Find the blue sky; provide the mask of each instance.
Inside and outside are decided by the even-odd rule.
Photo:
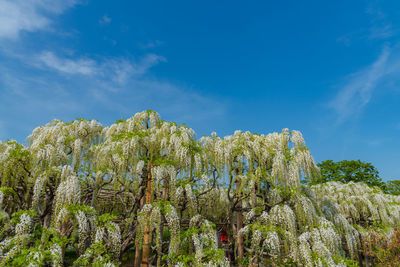
[[[220,135],[230,134],[237,129],[260,133],[268,133],[286,128],[301,130],[316,161],[361,159],[375,164],[383,179],[400,179],[400,2],[396,1],[190,1],[14,0],[0,0],[0,140],[13,139],[23,142],[33,129],[56,118],[68,121],[78,117],[93,118],[107,125],[120,118],[127,118],[140,111],[150,109],[158,111],[164,119],[185,123],[194,129],[199,136],[215,131]]]

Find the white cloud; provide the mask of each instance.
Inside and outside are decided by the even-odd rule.
[[[370,102],[373,92],[384,77],[393,71],[389,65],[389,56],[391,55],[391,49],[385,46],[378,59],[366,68],[349,76],[348,80],[341,88],[339,92],[330,105],[337,113],[339,117],[339,120],[343,120],[362,111],[366,105]],[[390,65],[392,65],[391,61]]]
[[[61,74],[65,75],[66,74],[75,75],[77,74],[87,76],[96,76],[96,79],[105,79],[120,84],[120,85],[125,83],[132,77],[139,77],[145,75],[151,67],[166,61],[164,57],[154,54],[146,54],[140,61],[136,62],[123,57],[115,57],[113,58],[101,57],[96,60],[91,58],[74,57],[65,57],[57,56],[54,52],[48,51],[44,51],[31,60],[31,64],[37,67],[44,68],[51,71],[56,71]]]
[[[367,36],[371,39],[386,39],[391,37],[397,34],[398,30],[393,28],[392,24],[385,13],[377,6],[373,6],[372,2],[370,5],[366,10],[366,13],[370,15],[371,17],[371,26],[369,30],[369,36]]]
[[[75,60],[71,59],[57,57],[53,52],[47,51],[42,53],[38,56],[38,60],[42,63],[47,67],[58,71],[63,73],[70,74],[76,74],[91,75],[96,74],[97,70],[97,65],[95,61],[90,59],[83,59],[85,58]]]
[[[151,41],[147,43],[140,43],[139,46],[141,49],[149,49],[158,47],[164,44],[163,43],[163,42],[159,40],[153,40],[155,41]]]
[[[107,15],[105,15],[99,20],[99,24],[102,25],[109,24],[111,22],[111,18]]]
[[[369,38],[374,39],[386,39],[396,35],[397,32],[398,31],[393,29],[392,24],[385,24],[381,25],[375,25],[370,28],[370,33]]]
[[[51,16],[60,14],[77,3],[75,0],[0,0],[0,38],[7,38],[16,39],[19,35],[21,31],[25,31],[32,32],[48,28],[51,23]]]
[[[3,106],[3,112],[13,112],[14,108],[4,109],[12,103],[19,103],[18,113],[26,113],[35,118],[41,117],[46,118],[51,115],[50,119],[73,114],[77,117],[84,117],[94,116],[86,114],[115,114],[116,117],[132,115],[136,112],[147,109],[156,110],[165,115],[183,121],[200,121],[212,117],[222,117],[226,109],[224,100],[200,93],[186,85],[179,85],[166,81],[162,81],[151,75],[150,69],[160,63],[166,61],[163,57],[153,54],[147,54],[137,61],[123,57],[86,57],[62,56],[50,51],[45,51],[36,56],[30,57],[20,55],[10,67],[0,63],[0,82],[4,90],[0,94],[0,114]]]
[[[376,3],[370,3],[368,7],[365,9],[365,13],[369,16],[369,24],[366,26],[340,36],[336,40],[337,42],[345,45],[346,46],[351,46],[354,41],[358,39],[365,40],[387,40],[391,38],[396,36],[399,32],[399,28],[393,25],[391,20],[380,8]]]
[[[56,117],[62,119],[72,119],[76,117],[82,117],[103,119],[110,117],[114,119],[123,116],[130,116],[139,111],[147,109],[157,110],[164,116],[183,121],[200,121],[223,116],[226,108],[224,101],[213,96],[201,94],[189,86],[158,79],[152,75],[150,69],[162,62],[166,62],[165,58],[159,55],[149,53],[135,59],[122,56],[108,57],[100,55],[92,55],[80,56],[70,51],[64,52],[69,48],[50,47],[43,51],[33,51],[23,42],[11,42],[11,45],[5,45],[9,39],[17,39],[23,31],[32,32],[50,29],[55,15],[59,15],[69,8],[76,4],[76,0],[0,0],[0,40],[4,39],[1,49],[0,74],[0,114],[7,114],[0,126],[0,139],[5,137],[6,133],[1,131],[3,126],[7,127],[8,133],[14,131],[26,134],[32,128]],[[101,20],[107,24],[112,20],[106,16]],[[156,41],[148,47],[158,46],[162,42]]]

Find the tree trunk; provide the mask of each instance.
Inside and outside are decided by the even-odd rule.
[[[142,261],[141,266],[143,267],[147,267],[149,266],[150,246],[150,225],[146,223],[143,241],[143,248]],[[151,204],[152,200],[152,183],[151,170],[153,167],[153,165],[150,161],[149,167],[147,183],[146,196],[146,204]],[[151,211],[149,211],[148,217],[150,216]]]
[[[244,251],[243,236],[238,234],[237,237],[238,254],[238,258],[241,259],[244,257]],[[242,227],[243,229],[243,217],[241,211],[237,212],[237,232],[239,232]],[[239,264],[239,267],[243,267],[244,266]],[[241,203],[239,205],[240,209],[241,207]]]
[[[142,252],[140,243],[136,241],[135,244],[135,254],[134,263],[134,267],[140,267],[142,255]],[[142,197],[140,201],[140,210],[143,207],[144,203],[144,198]]]
[[[238,210],[237,213],[237,238],[238,258],[238,259],[242,259],[244,256],[244,251],[243,236],[242,236],[238,234],[241,228],[243,228],[243,217],[241,209],[242,207],[242,201],[240,200],[237,205]],[[238,178],[236,181],[236,191],[237,197],[241,198],[240,197],[240,191],[239,193],[240,185],[240,181]],[[243,267],[244,266],[239,264],[239,267]]]
[[[61,225],[61,230],[60,232],[61,236],[66,237],[67,237],[68,227],[68,219],[63,219],[63,221]],[[62,258],[64,261],[65,257],[66,245],[63,245],[62,248]]]
[[[142,249],[141,244],[140,244],[137,242],[135,242],[135,254],[134,263],[134,267],[140,267],[142,258]],[[145,200],[145,196],[144,195],[140,198],[140,204],[139,202],[140,211],[143,208]]]
[[[168,199],[168,190],[169,186],[168,179],[167,177],[164,181],[162,194],[161,197],[164,201]],[[160,232],[156,234],[160,235],[160,241],[162,245],[163,239],[164,223],[167,223],[163,215],[162,217],[162,221],[160,227]],[[161,255],[157,255],[157,267],[161,266]]]
[[[135,254],[134,265],[135,267],[139,267],[141,262],[141,248],[139,243],[136,243],[135,246],[136,246],[135,250]]]

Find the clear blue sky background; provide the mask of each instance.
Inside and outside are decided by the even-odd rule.
[[[19,0],[0,0],[0,140],[13,139],[23,142],[33,129],[56,118],[68,121],[78,117],[95,118],[107,126],[120,117],[127,118],[140,111],[150,109],[158,111],[164,119],[185,123],[194,129],[199,136],[215,131],[220,135],[227,135],[238,129],[261,133],[268,133],[286,128],[301,130],[316,161],[354,159],[371,162],[377,167],[384,179],[400,179],[400,1],[394,1],[206,1],[183,1]]]

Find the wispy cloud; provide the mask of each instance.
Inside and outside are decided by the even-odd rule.
[[[83,55],[70,47],[55,47],[50,44],[38,51],[26,44],[25,39],[35,41],[35,34],[18,38],[24,30],[31,32],[50,29],[55,16],[61,14],[77,2],[73,0],[0,0],[0,39],[1,43],[0,58],[0,114],[2,114],[0,128],[0,138],[4,138],[7,133],[20,133],[19,140],[28,134],[31,129],[54,118],[65,119],[72,119],[76,117],[96,118],[104,120],[130,116],[139,111],[147,109],[157,110],[165,117],[180,121],[200,121],[224,116],[227,102],[214,96],[200,93],[189,85],[158,79],[151,70],[167,60],[163,56],[152,53],[142,53],[134,57],[124,55],[106,56],[88,53]],[[160,41],[155,41],[146,47],[150,48],[160,45]],[[102,18],[102,22],[109,23],[111,19],[107,16]],[[47,38],[51,39],[53,31],[48,31]],[[1,129],[7,126],[7,132]]]
[[[224,116],[227,106],[225,101],[214,96],[201,94],[189,86],[158,79],[151,74],[151,68],[155,67],[162,62],[166,62],[164,57],[154,54],[147,54],[136,60],[125,57],[104,57],[100,56],[84,57],[65,55],[50,51],[45,51],[30,57],[28,55],[15,57],[11,65],[0,64],[0,95],[0,114],[14,114],[18,117],[17,122],[26,124],[25,129],[31,129],[39,124],[37,118],[45,118],[49,121],[55,117],[63,119],[65,116],[93,118],[94,114],[103,114],[99,119],[104,119],[104,113],[114,117],[130,116],[139,111],[147,109],[153,109],[170,118],[182,121],[199,121],[206,120],[211,117],[216,118]],[[17,114],[30,114],[30,120]],[[10,128],[13,123],[7,120],[6,125]],[[17,120],[14,116],[12,121]]]
[[[87,76],[95,76],[98,78],[103,78],[107,80],[111,80],[119,84],[124,84],[132,77],[139,77],[144,75],[148,72],[150,68],[167,60],[163,57],[155,54],[148,54],[143,56],[141,60],[137,61],[123,57],[97,57],[97,59],[86,57],[64,57],[56,55],[54,52],[48,51],[44,51],[37,56],[32,58],[30,63],[38,67],[57,72],[63,75],[75,75],[77,74]]]
[[[355,40],[378,40],[386,41],[393,37],[395,37],[400,31],[398,27],[394,26],[391,20],[381,9],[376,3],[371,2],[365,10],[365,14],[367,15],[367,19],[368,23],[363,27],[350,32],[348,32],[336,38],[336,41],[346,46],[351,46]]]
[[[107,16],[109,15],[105,15],[99,20],[99,24],[102,25],[108,24],[111,23],[112,20],[111,17]]]
[[[336,112],[338,114],[339,122],[353,115],[359,114],[371,100],[372,94],[383,78],[391,72],[388,62],[391,54],[391,50],[389,47],[385,46],[382,51],[377,60],[369,66],[358,72],[352,74],[348,77],[347,81],[341,88],[339,92],[330,105]]]
[[[371,26],[369,30],[369,36],[367,36],[371,39],[386,39],[391,37],[397,34],[398,30],[394,28],[391,22],[388,18],[386,14],[378,7],[371,4],[370,5],[366,10],[366,13],[370,15],[371,17]]]
[[[96,74],[97,70],[96,61],[89,59],[81,59],[81,58],[74,60],[66,58],[57,57],[53,52],[47,51],[42,53],[37,57],[38,61],[47,67],[58,71],[63,73],[70,74],[76,74],[91,75]]]
[[[67,9],[75,5],[77,1],[73,0],[2,0],[0,3],[0,38],[16,39],[22,31],[32,32],[45,29],[49,27],[51,23],[51,17],[54,15],[59,15]]]
[[[155,41],[151,41],[147,43],[140,43],[139,46],[141,49],[149,49],[158,47],[164,44],[163,43],[163,42],[159,40],[153,40]]]
[[[389,38],[393,36],[397,33],[397,30],[394,30],[392,26],[392,24],[388,23],[390,24],[376,25],[372,26],[370,29],[370,33],[369,38],[372,39],[385,39]]]
[[[351,44],[351,34],[346,34],[348,35],[344,35],[337,38],[336,39],[337,42],[340,43],[344,44],[346,46],[350,46]]]

